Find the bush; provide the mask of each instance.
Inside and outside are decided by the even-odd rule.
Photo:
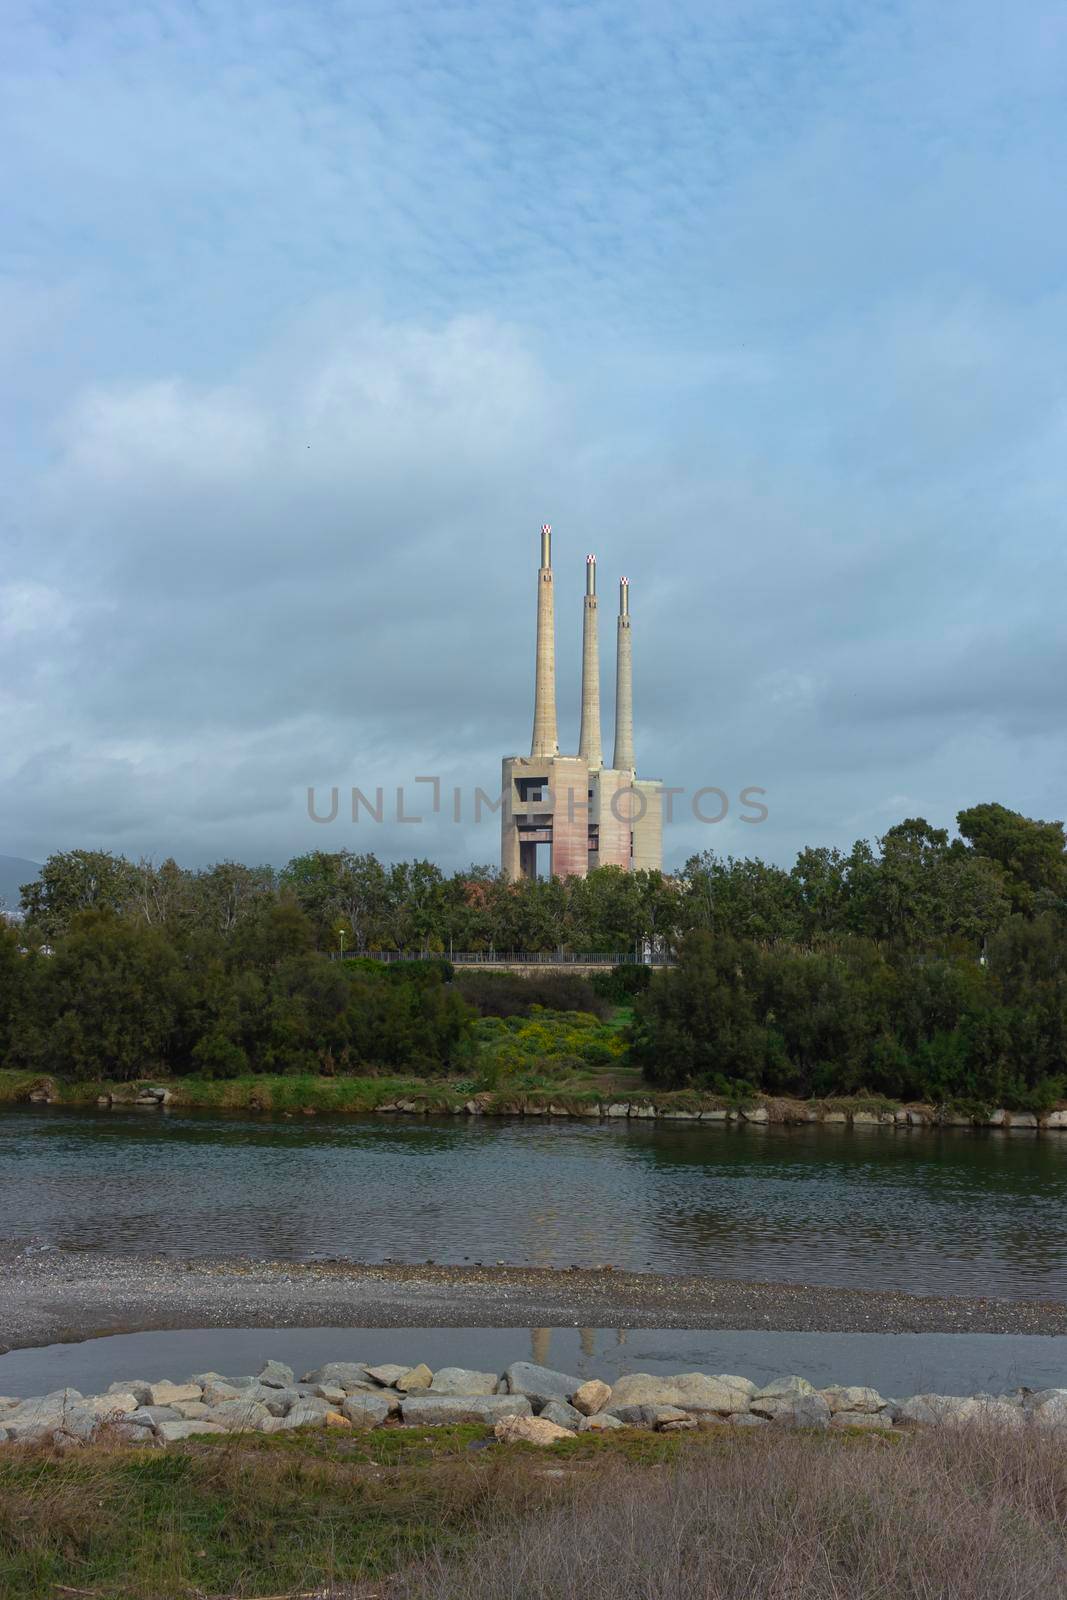
[[[458,969],[454,982],[465,1000],[477,1009],[480,1015],[502,1017],[527,1016],[538,1006],[550,1011],[581,1011],[605,1019],[612,1008],[588,980],[576,974],[549,972],[536,972],[529,975],[485,972],[474,969]]]

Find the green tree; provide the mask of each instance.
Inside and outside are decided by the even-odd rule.
[[[959,830],[976,854],[993,862],[1001,869],[1013,910],[1027,915],[1048,907],[1064,907],[1067,896],[1067,863],[1063,822],[1048,822],[1031,819],[995,803],[984,803],[959,812],[957,819]]]
[[[80,912],[104,910],[118,913],[127,909],[134,895],[136,884],[135,870],[127,860],[110,852],[76,849],[50,855],[44,864],[38,879],[20,888],[21,905],[30,933],[46,943],[54,943],[70,926]]]

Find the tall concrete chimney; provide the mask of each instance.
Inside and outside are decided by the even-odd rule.
[[[620,582],[620,597],[617,630],[617,682],[616,687],[614,769],[633,772],[635,768],[633,741],[632,678],[632,650],[629,605],[628,579],[624,576]]]
[[[587,556],[583,622],[582,688],[579,754],[593,771],[603,767],[601,732],[598,626],[598,605],[596,593],[596,556],[591,554]]]
[[[554,650],[554,612],[553,579],[551,564],[551,526],[546,524],[541,527],[541,564],[538,577],[538,590],[534,719],[531,757],[550,757],[558,754],[558,741]]]

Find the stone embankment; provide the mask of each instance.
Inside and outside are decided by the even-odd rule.
[[[71,1388],[28,1399],[0,1398],[0,1441],[75,1449],[95,1439],[156,1448],[197,1435],[321,1428],[341,1429],[469,1423],[491,1426],[501,1442],[549,1443],[581,1434],[631,1428],[668,1432],[729,1427],[785,1426],[816,1430],[861,1429],[892,1433],[923,1426],[1067,1427],[1067,1388],[967,1396],[921,1394],[902,1399],[885,1398],[869,1387],[845,1386],[817,1389],[800,1376],[784,1376],[761,1386],[742,1376],[690,1373],[667,1377],[638,1373],[621,1376],[613,1386],[519,1360],[501,1374],[466,1369],[335,1361],[296,1379],[291,1368],[272,1359],[256,1375],[230,1378],[208,1371],[183,1382],[132,1380],[112,1384],[106,1394],[86,1396]]]
[[[500,1091],[458,1096],[447,1084],[360,1107],[361,1114],[394,1115],[448,1115],[660,1121],[694,1124],[811,1124],[904,1129],[938,1127],[1044,1131],[1067,1131],[1067,1106],[1040,1113],[999,1108],[973,1111],[925,1103],[880,1105],[770,1098],[743,1105],[694,1103],[694,1096],[685,1096],[686,1104],[668,1094],[597,1098],[584,1092],[554,1098],[549,1094],[530,1093],[516,1096]],[[187,1087],[140,1083],[111,1088],[95,1097],[99,1107],[163,1108],[196,1105],[195,1095],[187,1098]],[[52,1079],[40,1079],[25,1094],[26,1101],[39,1104],[78,1103]],[[262,1105],[253,1093],[246,1110],[269,1110],[269,1101]],[[309,1105],[300,1108],[304,1115],[315,1115],[322,1108]]]

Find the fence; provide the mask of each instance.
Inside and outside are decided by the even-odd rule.
[[[360,953],[373,960],[386,963],[412,961],[447,960],[456,966],[504,966],[519,965],[555,967],[564,966],[603,967],[608,968],[627,965],[661,967],[674,966],[674,956],[670,953],[646,953],[624,952],[605,953],[490,951],[480,952],[380,951],[344,952],[350,958]]]

